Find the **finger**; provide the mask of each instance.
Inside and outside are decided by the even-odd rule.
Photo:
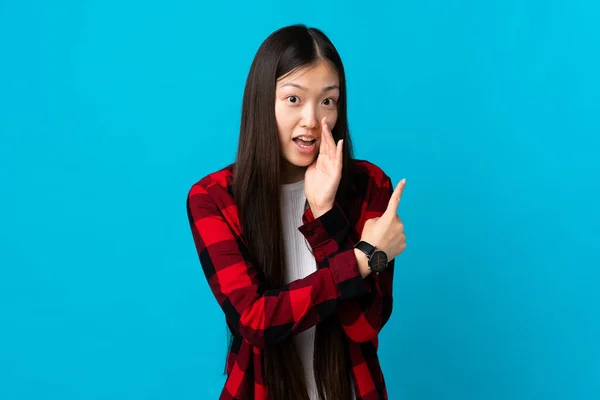
[[[333,138],[332,133],[327,123],[327,119],[325,116],[322,120],[322,132],[321,139],[325,144],[326,148],[325,150],[332,159],[335,155],[336,144]]]
[[[327,154],[328,147],[324,136],[326,135],[322,134],[320,140],[320,145],[319,154]]]
[[[341,168],[343,164],[343,144],[344,140],[342,139],[338,141],[336,151],[336,160],[338,164],[338,168],[342,169]]]
[[[403,191],[406,183],[406,179],[402,179],[397,185],[395,189],[390,198],[387,209],[386,208],[385,214],[392,215],[396,215]]]
[[[321,120],[321,143],[323,146],[323,154],[328,155],[326,156],[331,157],[331,143],[329,142],[329,138],[328,131],[329,133],[329,128],[327,125],[327,119],[328,118],[324,117]]]
[[[320,154],[328,154],[329,149],[328,148],[328,142],[326,141],[325,126],[326,119],[322,117],[321,121],[321,124],[322,132],[320,140]]]

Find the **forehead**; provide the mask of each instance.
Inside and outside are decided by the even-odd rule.
[[[277,87],[279,88],[288,83],[294,83],[310,89],[320,90],[324,86],[339,85],[339,76],[334,66],[329,61],[321,60],[317,63],[302,67],[292,71],[277,80]]]

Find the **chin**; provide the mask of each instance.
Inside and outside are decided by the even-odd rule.
[[[297,158],[295,159],[290,163],[294,166],[300,168],[306,168],[314,162],[315,158],[316,157],[312,157],[301,158]]]
[[[313,163],[316,158],[312,156],[308,157],[290,157],[292,158],[285,157],[285,160],[289,166],[296,168],[306,168]]]

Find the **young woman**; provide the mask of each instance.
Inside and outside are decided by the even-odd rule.
[[[225,315],[231,336],[226,365],[227,378],[220,399],[311,399],[330,400],[361,399],[387,399],[387,392],[377,353],[379,332],[389,319],[392,311],[392,283],[395,257],[406,248],[404,229],[397,210],[405,180],[393,190],[390,179],[380,168],[366,161],[353,159],[346,112],[346,83],[342,61],[334,46],[321,31],[300,24],[280,29],[270,35],[259,48],[250,69],[244,93],[238,151],[235,163],[209,175],[192,185],[187,197],[187,210],[194,241],[206,279]]]

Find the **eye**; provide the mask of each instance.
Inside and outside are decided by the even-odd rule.
[[[325,106],[331,106],[335,105],[336,101],[334,98],[328,98],[322,101]]]
[[[290,103],[295,104],[297,104],[299,102],[299,98],[296,96],[295,96],[291,95],[293,96],[288,96],[287,99]]]

